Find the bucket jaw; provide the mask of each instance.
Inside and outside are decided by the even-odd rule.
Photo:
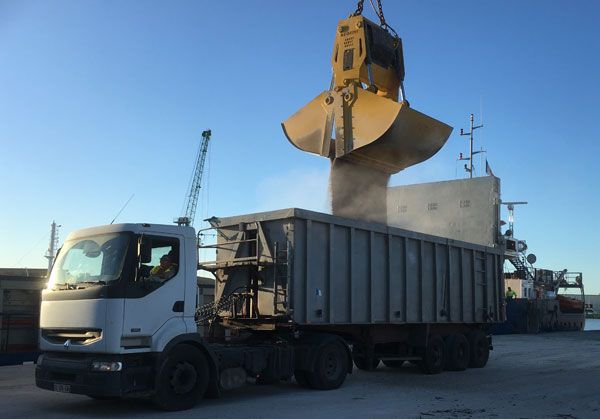
[[[333,114],[327,110],[326,98],[329,97],[329,92],[323,92],[298,111],[285,121],[282,124],[283,131],[290,143],[300,150],[330,158],[331,133],[333,124]]]

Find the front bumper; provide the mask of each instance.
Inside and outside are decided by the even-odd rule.
[[[155,354],[109,355],[104,354],[100,356],[91,354],[49,352],[40,356],[35,370],[36,384],[39,388],[55,391],[102,397],[120,397],[151,392],[154,388]],[[94,361],[120,362],[124,365],[121,371],[105,372],[92,371],[92,365]]]

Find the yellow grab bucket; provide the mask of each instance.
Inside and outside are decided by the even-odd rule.
[[[452,130],[450,126],[410,108],[405,101],[399,103],[356,86],[353,90],[323,92],[282,124],[286,136],[293,145],[302,150],[332,158],[339,158],[367,166],[391,174],[399,172],[405,168],[423,161],[431,157],[445,144]],[[332,141],[332,132],[335,125],[336,139]]]

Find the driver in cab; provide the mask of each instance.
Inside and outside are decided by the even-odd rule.
[[[171,278],[176,274],[177,270],[177,264],[173,262],[173,257],[169,254],[164,254],[160,259],[160,264],[151,269],[150,276],[160,279],[161,282],[165,282],[167,280]]]

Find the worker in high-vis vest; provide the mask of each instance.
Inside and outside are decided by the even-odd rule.
[[[163,282],[171,278],[176,274],[177,270],[177,264],[173,262],[172,257],[168,254],[164,254],[160,259],[160,264],[151,269],[150,274],[151,277],[156,277],[160,278]]]
[[[517,294],[516,293],[515,291],[510,288],[512,287],[508,287],[508,288],[506,292],[506,300],[509,301],[515,298]]]

